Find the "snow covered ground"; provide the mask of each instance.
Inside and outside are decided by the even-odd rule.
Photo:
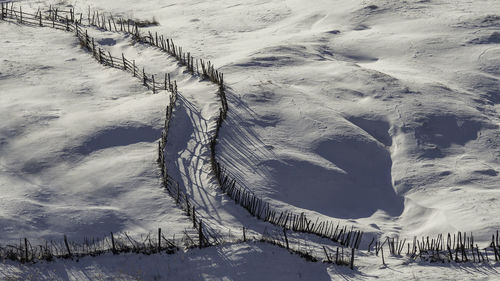
[[[142,234],[162,228],[167,236],[181,235],[184,229],[191,229],[189,221],[165,192],[159,188],[161,185],[154,156],[157,149],[157,141],[160,137],[168,96],[164,93],[154,95],[123,71],[107,68],[100,65],[85,51],[81,49],[73,35],[63,32],[52,31],[47,33],[39,29],[2,23],[0,27],[2,50],[0,72],[2,93],[0,135],[0,184],[2,192],[0,224],[2,244],[10,243],[22,237],[60,240],[65,233],[71,239],[80,241],[84,237],[101,237],[111,232],[130,232]]]
[[[499,74],[498,65],[499,3],[494,1],[317,1],[313,4],[303,1],[223,1],[146,2],[126,1],[118,5],[111,1],[81,1],[78,5],[99,8],[122,16],[148,19],[154,16],[161,24],[150,29],[168,36],[196,56],[211,59],[226,74],[225,79],[230,88],[230,118],[222,130],[220,152],[224,163],[241,184],[283,208],[293,208],[315,215],[344,219],[368,231],[408,237],[460,230],[477,232],[484,240],[500,225],[498,214],[499,128]]]
[[[491,267],[468,265],[444,265],[437,264],[422,266],[418,264],[407,265],[398,260],[388,260],[388,267],[383,267],[371,258],[359,270],[353,271],[345,267],[327,266],[325,264],[308,262],[288,253],[285,249],[277,248],[266,244],[256,243],[246,243],[233,245],[220,246],[170,255],[122,255],[116,256],[108,255],[82,258],[77,261],[65,260],[54,263],[39,263],[32,265],[26,265],[9,262],[3,263],[0,268],[0,279],[5,280],[73,280],[83,281],[92,280],[261,280],[312,280],[316,281],[333,280],[495,280],[499,273],[498,268]]]
[[[225,74],[230,112],[221,132],[217,156],[239,183],[282,209],[307,213],[310,218],[332,219],[383,236],[410,237],[471,230],[482,247],[499,227],[500,117],[500,2],[492,0],[464,1],[301,1],[297,0],[249,1],[110,1],[84,0],[71,2],[57,1],[20,2],[27,7],[71,4],[85,12],[88,6],[126,17],[158,20],[161,25],[149,28],[167,36],[195,56],[212,60]],[[125,231],[140,235],[161,226],[168,235],[180,234],[191,225],[160,186],[154,157],[168,98],[164,92],[154,96],[126,73],[101,66],[76,44],[75,36],[59,31],[23,27],[0,22],[1,62],[0,66],[1,116],[0,132],[1,242],[5,244],[25,236],[35,239],[56,239],[65,234],[75,239]],[[408,265],[402,259],[389,259],[385,268],[377,256],[360,254],[357,271],[306,262],[270,245],[242,244],[164,256],[149,256],[139,260],[133,256],[86,258],[77,263],[38,264],[32,267],[7,263],[0,266],[1,273],[21,279],[40,275],[48,280],[129,279],[256,279],[258,275],[280,280],[367,279],[496,279],[497,267],[468,265],[462,266]],[[209,169],[208,141],[218,112],[217,87],[185,74],[173,59],[158,51],[135,43],[122,34],[89,30],[103,47],[117,57],[123,53],[154,74],[170,73],[177,79],[181,96],[174,117],[167,147],[169,170],[191,197],[204,218],[224,232],[239,232],[244,225],[254,235],[267,227],[219,192]]]

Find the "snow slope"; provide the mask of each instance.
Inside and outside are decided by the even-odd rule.
[[[100,8],[126,17],[147,18],[155,17],[161,25],[150,29],[172,37],[176,42],[195,55],[210,59],[226,74],[225,79],[230,88],[230,118],[222,130],[219,149],[223,162],[240,183],[282,208],[297,209],[314,215],[347,220],[368,231],[407,237],[460,230],[474,231],[484,239],[499,226],[498,213],[499,134],[498,95],[499,82],[498,61],[499,1],[313,1],[226,1],[148,2],[80,1],[78,5]]]
[[[154,157],[161,132],[165,107],[168,99],[165,93],[154,95],[123,71],[102,67],[86,52],[80,48],[74,36],[68,33],[18,26],[14,24],[0,23],[2,49],[12,51],[2,52],[0,68],[1,89],[0,165],[1,208],[0,223],[2,245],[26,237],[37,239],[61,239],[64,233],[71,239],[79,241],[84,237],[101,237],[111,232],[131,232],[135,234],[145,234],[161,226],[167,237],[182,234],[184,229],[192,227],[184,214],[175,207],[175,202],[162,190]]]
[[[230,112],[221,132],[217,156],[241,185],[272,202],[275,207],[342,222],[382,236],[411,237],[458,231],[473,231],[477,241],[485,243],[500,225],[499,210],[499,67],[500,4],[496,1],[313,1],[182,1],[108,1],[87,0],[70,3],[83,8],[88,5],[128,17],[156,18],[161,24],[150,29],[169,36],[195,56],[212,60],[225,73]],[[77,46],[72,35],[54,31],[45,36],[34,29],[1,23],[2,47],[16,52],[2,53],[0,71],[2,98],[2,120],[0,140],[3,200],[2,243],[12,241],[22,236],[53,239],[65,233],[76,238],[126,230],[139,235],[161,226],[169,235],[180,234],[190,225],[159,186],[154,159],[167,97],[163,94],[152,95],[124,73],[99,66]],[[181,96],[167,147],[170,169],[208,221],[224,231],[239,232],[244,225],[253,234],[262,232],[267,225],[254,219],[218,191],[208,166],[208,136],[212,133],[217,110],[216,88],[183,73],[174,60],[159,52],[132,42],[128,37],[109,32],[90,31],[108,52],[133,58],[149,72],[159,74],[170,72],[178,80]],[[495,267],[406,266],[404,260],[389,260],[389,269],[381,267],[378,258],[368,255],[361,257],[356,274],[316,264],[304,264],[305,280],[325,278],[368,279],[444,278],[455,279],[494,279],[498,273]],[[196,262],[187,266],[202,271],[179,273],[172,279],[244,279],[232,273],[256,266],[252,263],[230,264],[231,271],[203,267],[241,254],[252,262],[254,246],[229,246],[220,260],[210,248],[206,254],[187,252]],[[143,269],[164,258],[156,256],[144,261],[122,256],[117,260],[106,257],[102,267],[90,259],[86,268],[58,262],[53,278],[85,280],[86,276],[117,276],[124,258]],[[0,270],[25,278],[23,265],[10,265]],[[23,2],[33,8],[47,4],[66,4],[60,1]],[[262,269],[256,276],[291,277]],[[41,265],[31,270],[52,270],[52,265]],[[128,267],[124,280],[135,276]],[[293,258],[290,268],[303,262]],[[273,249],[264,246],[266,259]],[[288,260],[286,253],[273,260]],[[55,44],[57,50],[42,47]],[[180,268],[187,265],[174,259]],[[172,277],[169,271],[157,274]]]
[[[40,263],[32,265],[26,265],[8,262],[0,266],[0,278],[7,280],[68,280],[75,281],[98,280],[261,280],[313,280],[317,281],[330,280],[495,280],[495,276],[499,274],[498,269],[493,267],[478,267],[470,265],[458,266],[442,266],[438,264],[423,266],[416,264],[407,265],[395,260],[388,259],[389,267],[385,268],[374,264],[378,261],[371,260],[358,271],[352,271],[346,267],[330,266],[320,263],[307,262],[287,252],[283,249],[260,243],[246,243],[242,244],[220,246],[170,255],[123,255],[115,256],[109,255],[82,258],[77,261],[65,260],[54,263]]]

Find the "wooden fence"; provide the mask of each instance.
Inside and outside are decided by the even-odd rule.
[[[146,32],[146,34],[142,35],[137,24],[131,28],[129,24],[126,26],[122,23],[133,23],[138,21],[127,19],[119,19],[120,24],[118,28],[112,15],[107,16],[101,12],[88,10],[88,25],[101,29],[116,32],[123,32],[132,36],[136,41],[147,44],[171,55],[192,74],[209,80],[218,86],[218,95],[221,103],[219,115],[216,121],[216,129],[210,140],[210,161],[212,170],[222,191],[244,208],[252,215],[262,220],[289,230],[313,234],[339,243],[343,246],[359,248],[363,234],[362,232],[353,228],[343,227],[331,221],[314,221],[307,218],[305,214],[281,211],[274,208],[267,202],[250,191],[237,186],[236,180],[232,178],[218,161],[216,155],[216,148],[220,130],[228,111],[228,105],[224,83],[224,74],[216,69],[211,62],[195,58],[188,52],[183,51],[183,47],[174,45],[173,40],[157,33]],[[104,24],[107,18],[108,25]]]
[[[114,23],[114,18],[110,13],[107,26],[105,13],[93,12],[89,10],[88,15],[93,14],[92,19],[88,18],[89,25],[106,30],[117,32],[123,32],[132,35],[135,40],[157,48],[169,54],[178,60],[180,64],[186,66],[190,73],[205,78],[218,85],[219,89],[218,93],[221,103],[220,112],[216,122],[216,129],[210,140],[211,166],[221,190],[250,213],[257,218],[283,228],[284,233],[288,230],[313,234],[339,243],[341,248],[346,247],[359,250],[363,235],[361,231],[336,224],[332,221],[309,220],[303,213],[284,212],[276,210],[267,202],[250,191],[237,186],[236,180],[232,178],[217,160],[216,155],[216,148],[221,126],[227,116],[228,108],[223,73],[217,70],[211,62],[195,58],[188,52],[184,52],[182,47],[174,45],[173,40],[157,33],[148,32],[142,36],[136,23],[130,29],[130,25],[136,21],[128,19],[120,19],[120,29]],[[387,246],[391,255],[398,256],[404,247],[408,246],[407,254],[410,258],[431,261],[437,260],[444,261],[444,255],[435,247],[439,244],[442,248],[443,243],[437,243],[442,238],[442,234],[436,238],[432,238],[430,244],[420,243],[415,236],[412,243],[405,240],[399,241],[388,237],[377,239],[373,236],[370,245],[366,242],[368,251],[375,241],[376,254],[383,250],[383,245]],[[478,252],[480,248],[458,241],[449,247],[448,254],[459,251],[464,252],[464,258],[449,259],[448,261],[463,262],[468,261],[466,252],[473,257],[472,261],[476,261],[474,252]],[[500,247],[497,240],[493,239],[489,247],[483,249],[485,253],[484,257],[488,260],[488,255],[492,255],[500,261]],[[483,257],[482,253],[477,255],[479,260]],[[101,17],[100,24],[95,19]],[[325,250],[326,257],[331,260],[329,256]],[[112,27],[111,22],[113,21],[114,31]]]
[[[242,239],[234,239],[234,235],[223,235],[202,221],[202,215],[197,211],[186,193],[181,190],[178,183],[169,176],[165,163],[165,149],[168,138],[168,132],[178,95],[178,91],[176,81],[171,81],[169,73],[165,75],[164,83],[156,82],[154,76],[147,75],[144,70],[140,71],[133,60],[126,59],[124,55],[120,58],[114,57],[109,53],[104,52],[92,37],[79,24],[80,20],[76,20],[72,11],[65,13],[72,15],[68,18],[59,16],[63,11],[49,9],[46,15],[40,10],[35,13],[28,13],[15,9],[12,3],[1,3],[0,20],[13,20],[21,24],[35,26],[44,26],[75,33],[82,47],[89,51],[98,62],[107,66],[129,72],[135,77],[139,78],[143,85],[155,93],[161,90],[171,91],[170,101],[167,106],[164,127],[158,146],[158,162],[162,177],[163,186],[181,209],[185,211],[193,223],[193,228],[197,229],[197,237],[192,237],[186,232],[181,240],[167,239],[161,232],[159,227],[156,241],[154,235],[149,234],[140,240],[133,239],[125,233],[117,236],[112,233],[102,239],[85,239],[83,243],[78,243],[71,241],[65,236],[63,242],[47,241],[43,244],[33,246],[27,238],[21,239],[18,245],[13,245],[0,246],[0,258],[4,258],[22,262],[34,262],[38,260],[52,260],[56,258],[69,258],[87,256],[94,256],[110,252],[117,254],[127,252],[149,254],[162,252],[174,253],[181,248],[197,247],[202,248],[229,242],[235,243],[255,240],[255,238],[247,239],[243,228]],[[309,252],[289,245],[288,240],[263,235],[258,241],[280,246],[307,259],[317,261]],[[206,66],[201,62],[203,75],[210,78],[214,82],[222,83],[222,74],[217,78],[213,75],[219,75],[210,64]],[[191,61],[191,70],[194,75],[193,63],[189,56],[177,56],[180,61]]]
[[[103,13],[94,12],[91,19],[89,9],[88,18],[88,25],[111,30],[132,34],[135,40],[158,48],[176,58],[180,64],[186,66],[190,73],[205,78],[218,85],[221,105],[215,132],[211,138],[210,144],[212,169],[222,191],[254,216],[282,228],[284,239],[264,237],[260,240],[284,247],[307,258],[311,253],[290,248],[286,234],[287,230],[314,234],[339,243],[343,252],[343,247],[352,248],[351,262],[346,263],[344,259],[338,259],[338,247],[336,260],[325,248],[326,261],[341,264],[353,265],[354,249],[359,249],[363,233],[353,228],[343,227],[330,221],[312,221],[303,214],[279,211],[252,192],[239,187],[216,159],[216,146],[221,126],[227,116],[228,108],[224,83],[224,74],[215,69],[213,64],[200,59],[196,59],[163,35],[154,34],[141,35],[137,21],[118,19],[119,30],[113,17],[106,18]],[[134,60],[127,60],[123,54],[121,58],[114,57],[109,53],[104,52],[82,26],[83,13],[76,14],[73,10],[66,11],[50,8],[44,13],[40,9],[35,13],[24,13],[21,7],[15,9],[13,3],[1,3],[0,20],[13,20],[26,25],[50,27],[75,33],[83,47],[92,53],[93,57],[102,64],[129,72],[140,80],[144,86],[156,93],[162,90],[171,92],[170,102],[166,109],[166,115],[164,127],[158,146],[158,162],[161,172],[163,185],[170,195],[192,220],[193,226],[198,232],[197,242],[187,234],[187,239],[201,248],[222,243],[224,236],[202,221],[202,215],[197,211],[186,193],[179,188],[179,184],[169,176],[165,163],[165,148],[168,138],[168,132],[178,94],[176,81],[171,81],[168,73],[160,80],[153,75],[148,75],[136,65]],[[452,238],[448,233],[445,246],[442,234],[436,238],[419,240],[415,237],[412,243],[387,237],[380,241],[374,237],[368,245],[368,251],[372,251],[372,244],[376,255],[381,254],[384,263],[384,245],[388,248],[391,255],[399,257],[407,245],[407,256],[413,259],[445,262],[482,262],[491,260],[500,261],[500,245],[497,231],[488,247],[481,249],[474,242],[472,234],[467,237],[465,233],[459,233]],[[99,242],[76,244],[69,243],[64,238],[65,248],[59,245],[32,247],[27,239],[21,240],[19,246],[0,247],[0,257],[14,257],[18,260],[31,260],[27,257],[64,257],[68,255],[79,254],[93,255],[110,249],[113,253],[127,251],[152,251],[153,247],[149,238],[149,244],[143,242],[141,247],[136,246],[140,244],[127,237],[128,244],[120,240],[115,240],[111,233],[111,248],[101,246],[109,242],[105,239]],[[165,249],[173,249],[179,246],[163,237],[160,229],[156,249],[162,249],[162,237],[166,244]]]

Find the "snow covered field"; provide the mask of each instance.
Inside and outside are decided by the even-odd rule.
[[[106,235],[111,231],[145,233],[163,227],[170,236],[190,227],[188,221],[166,194],[160,188],[154,155],[162,127],[165,105],[168,99],[165,94],[153,95],[122,71],[106,68],[96,63],[86,52],[80,49],[73,35],[62,32],[41,33],[39,29],[23,27],[10,24],[1,24],[2,45],[7,52],[2,51],[1,75],[2,79],[1,128],[1,154],[0,158],[1,170],[2,206],[0,224],[3,244],[10,243],[21,237],[60,239],[64,233],[75,239]]]
[[[80,1],[27,1],[18,3],[35,10],[40,6],[71,4],[85,13],[88,6],[125,17],[159,20],[160,25],[146,28],[168,36],[196,57],[209,59],[224,72],[230,111],[219,138],[218,157],[237,182],[281,209],[305,213],[311,218],[332,219],[377,235],[407,238],[459,231],[472,232],[483,248],[500,225],[499,182],[500,160],[500,14],[499,1],[298,1],[108,1],[84,0]],[[64,233],[74,239],[126,231],[138,236],[161,227],[170,237],[190,230],[190,222],[160,186],[155,156],[168,97],[165,92],[154,96],[126,73],[97,64],[69,33],[0,22],[0,117],[0,186],[1,190],[0,243],[10,243],[24,236],[33,239],[59,239]],[[132,256],[86,258],[80,263],[68,262],[30,266],[5,263],[0,268],[5,277],[74,280],[152,278],[177,280],[220,279],[253,280],[263,275],[275,280],[372,279],[496,279],[499,274],[495,265],[438,266],[425,264],[404,265],[404,260],[390,258],[386,269],[377,256],[360,254],[357,271],[303,261],[276,247],[258,244],[241,244],[163,256],[149,256],[142,259]],[[173,59],[153,48],[137,44],[123,34],[89,30],[105,50],[119,57],[122,52],[152,73],[172,73],[182,95],[174,117],[167,147],[168,168],[208,222],[223,231],[239,233],[244,226],[253,234],[262,233],[269,225],[254,218],[219,191],[209,166],[209,137],[213,132],[219,105],[215,86],[186,75]]]
[[[395,261],[387,268],[382,267],[373,260],[368,261],[372,264],[362,268],[364,272],[354,272],[345,267],[332,266],[328,267],[320,263],[311,263],[289,254],[286,250],[259,243],[250,243],[202,249],[174,255],[158,255],[144,256],[130,255],[90,257],[84,258],[77,261],[60,261],[56,263],[40,263],[33,265],[26,265],[8,262],[1,265],[0,277],[4,280],[124,280],[276,280],[312,280],[316,281],[337,280],[487,280],[495,280],[499,273],[497,268],[485,267],[477,267],[469,265],[457,266],[442,266],[438,264],[423,266],[416,264],[405,265]]]

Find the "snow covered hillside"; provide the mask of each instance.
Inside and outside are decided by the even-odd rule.
[[[101,236],[111,231],[143,233],[162,227],[172,235],[190,227],[182,212],[176,210],[175,205],[162,190],[158,189],[159,182],[154,155],[162,127],[165,105],[168,99],[165,95],[152,95],[123,72],[102,67],[80,48],[72,35],[62,32],[42,33],[37,29],[1,23],[2,45],[2,63],[0,67],[2,86],[0,152],[2,203],[0,226],[2,233],[2,243],[11,243],[22,237],[50,239],[60,239],[64,233],[76,239]]]
[[[460,230],[485,233],[484,239],[499,226],[498,211],[500,158],[499,137],[499,42],[500,26],[498,1],[300,1],[224,1],[207,2],[121,1],[119,6],[112,1],[80,1],[78,5],[95,7],[124,16],[157,19],[161,25],[149,29],[169,36],[195,55],[212,60],[227,76],[231,112],[228,125],[223,127],[220,151],[224,162],[240,183],[284,208],[299,208],[304,212],[348,220],[369,231],[406,236],[423,235]]]
[[[194,56],[212,61],[223,74],[230,111],[222,125],[216,149],[218,160],[238,185],[268,202],[275,210],[306,214],[310,220],[333,221],[363,231],[366,235],[356,259],[356,271],[325,264],[308,263],[278,247],[257,243],[234,244],[170,255],[85,257],[79,265],[72,261],[32,266],[8,262],[0,266],[4,278],[54,280],[139,279],[210,280],[215,279],[254,280],[264,275],[274,280],[401,279],[417,278],[496,279],[498,265],[431,266],[425,263],[407,265],[405,258],[387,257],[383,267],[380,257],[366,251],[372,237],[397,237],[404,239],[465,231],[474,234],[474,241],[487,248],[492,236],[500,227],[500,2],[495,0],[455,1],[446,0],[372,1],[315,0],[115,1],[86,0],[68,1],[20,1],[15,4],[33,12],[53,6],[62,9],[75,8],[86,20],[88,9],[121,18],[157,20],[159,24],[141,28],[140,32],[164,34]],[[0,203],[0,244],[18,243],[24,236],[36,241],[59,239],[65,234],[75,240],[125,231],[138,237],[160,227],[170,237],[193,233],[190,220],[161,187],[160,172],[155,161],[169,96],[165,90],[155,95],[127,73],[98,64],[69,32],[0,21]],[[180,97],[173,116],[165,155],[169,175],[176,179],[206,223],[223,234],[254,237],[264,234],[274,226],[252,216],[221,191],[210,164],[210,139],[215,132],[220,103],[217,86],[188,73],[175,59],[151,45],[136,43],[130,35],[87,26],[88,31],[105,53],[134,59],[137,65],[160,78],[167,72],[178,82]],[[291,243],[319,256],[339,245],[309,234],[289,233]],[[401,273],[393,276],[391,268]],[[293,271],[281,270],[288,265]]]

